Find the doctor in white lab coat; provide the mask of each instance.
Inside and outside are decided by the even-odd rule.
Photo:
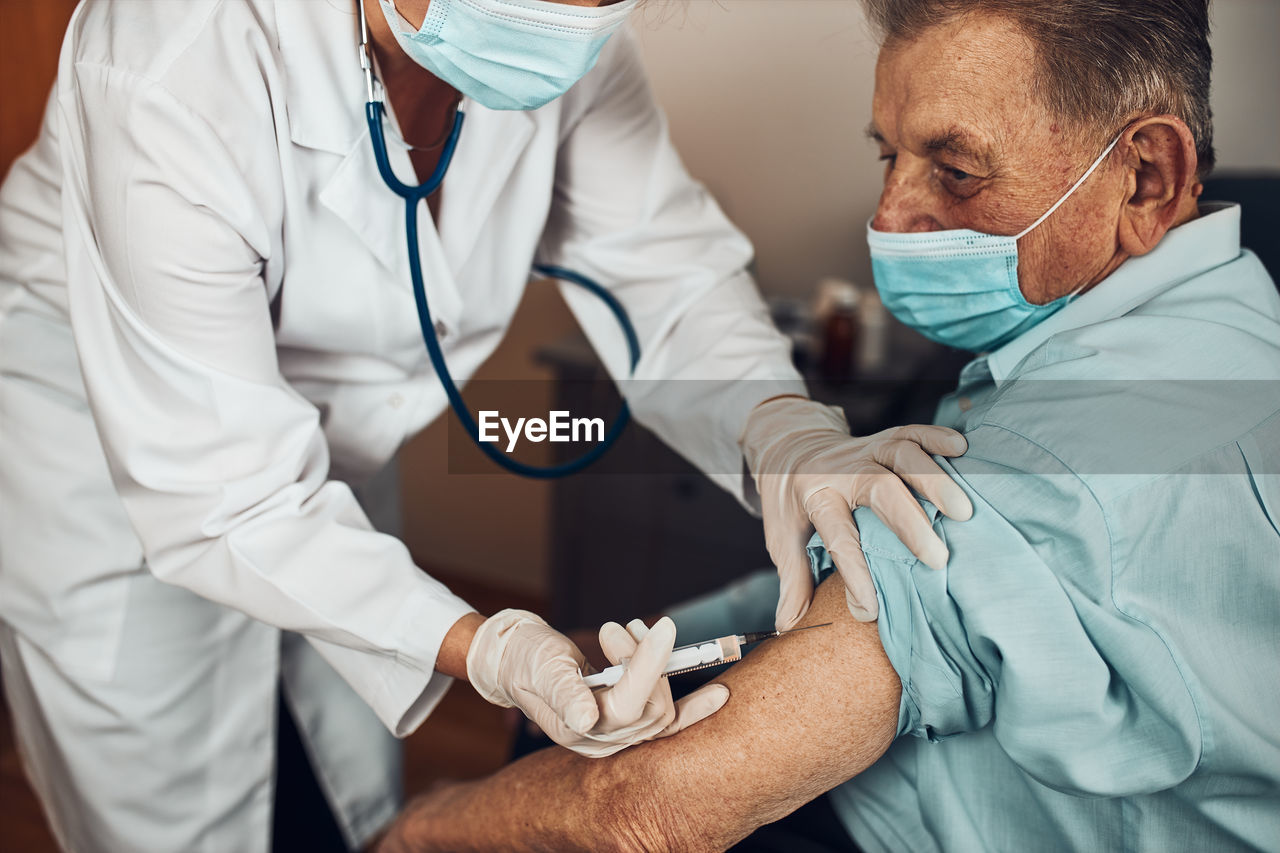
[[[277,685],[281,686],[348,845],[360,845],[395,815],[399,786],[396,741],[427,718],[454,676],[467,676],[491,701],[531,708],[497,672],[528,651],[532,621],[488,621],[417,567],[398,538],[376,530],[360,501],[403,442],[447,410],[417,329],[399,200],[379,180],[366,126],[355,0],[108,0],[82,4],[71,22],[39,141],[9,172],[0,199],[0,659],[24,764],[62,845],[74,850],[266,850],[271,820]],[[392,166],[406,181],[434,165],[436,144],[461,96],[467,122],[442,192],[422,215],[418,246],[439,338],[454,376],[470,377],[502,339],[536,260],[576,269],[606,284],[624,304],[641,338],[642,363],[627,389],[634,416],[750,506],[764,509],[768,545],[784,576],[779,625],[796,622],[809,601],[802,542],[815,524],[834,553],[854,535],[848,506],[873,504],[917,553],[937,565],[947,558],[899,476],[960,517],[964,500],[924,453],[962,450],[956,434],[936,429],[852,439],[839,414],[810,402],[747,272],[752,248],[680,164],[630,38],[620,33],[569,92],[534,110],[491,109],[412,60],[391,28],[421,26],[428,0],[399,0],[397,21],[366,0],[379,74],[388,92]],[[627,376],[626,352],[612,316],[588,294],[569,289],[565,296],[612,375]],[[865,577],[854,562],[842,566],[856,614],[875,616]],[[480,0],[483,6],[591,8],[597,0]],[[618,735],[618,746],[653,735],[672,719],[669,693],[653,727]],[[551,690],[537,699],[567,720]],[[547,628],[538,641],[568,643]]]

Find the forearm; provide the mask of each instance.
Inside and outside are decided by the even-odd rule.
[[[657,780],[634,772],[617,773],[616,759],[585,759],[566,750],[552,748],[535,753],[483,780],[447,785],[411,802],[380,853],[431,853],[435,851],[547,851],[551,853],[623,851],[679,850],[691,853],[724,849],[723,833],[704,831],[686,808],[666,808],[662,786]]]
[[[446,634],[437,657],[435,669],[441,673],[458,679],[467,680],[466,657],[472,641],[478,628],[485,621],[485,617],[475,611],[464,615],[456,621]]]
[[[605,833],[612,834],[612,823],[595,824],[594,816],[607,792],[593,790],[592,763],[598,763],[563,749],[553,748],[536,753],[486,779],[443,786],[411,802],[380,853],[428,853],[432,851],[558,851],[624,849],[620,844],[605,843]]]

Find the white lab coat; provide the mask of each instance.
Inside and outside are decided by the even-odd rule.
[[[357,710],[368,705],[387,730],[403,736],[422,722],[450,683],[432,671],[444,632],[470,607],[416,567],[399,539],[375,531],[352,493],[447,405],[419,338],[404,243],[402,203],[379,180],[365,124],[353,2],[307,0],[104,1],[82,4],[71,22],[41,139],[8,176],[0,198],[0,614],[7,627],[5,674],[29,768],[69,847],[264,849],[269,816],[274,687],[279,667],[326,787],[351,842],[375,830],[395,808],[388,752]],[[467,102],[465,129],[444,188],[438,228],[423,211],[419,240],[427,289],[446,357],[459,380],[470,376],[502,339],[535,260],[574,268],[608,285],[630,312],[645,355],[627,393],[636,417],[733,492],[743,489],[737,436],[750,407],[773,394],[804,390],[745,270],[751,248],[679,163],[629,37],[619,36],[574,91],[535,113],[495,112]],[[154,708],[140,694],[162,689],[165,667],[146,662],[163,643],[143,629],[162,610],[213,633],[168,656],[204,678]],[[170,745],[157,734],[150,759],[119,767],[161,726],[141,724],[113,753],[111,727],[47,707],[56,693],[90,696],[116,720],[165,714],[179,721]],[[196,756],[210,767],[202,783],[172,787],[199,703],[213,703],[237,722]],[[625,347],[613,318],[589,295],[566,289],[565,297],[615,378],[626,375]],[[114,767],[167,801],[149,811],[97,776]],[[48,749],[102,755],[102,761],[48,761]],[[406,151],[392,142],[395,171],[412,176]],[[63,684],[41,693],[42,667]],[[280,628],[307,640],[281,646]]]

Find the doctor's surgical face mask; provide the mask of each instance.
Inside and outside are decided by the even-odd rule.
[[[583,7],[542,0],[431,0],[423,24],[417,31],[397,12],[391,0],[379,0],[385,16],[403,51],[413,60],[475,102],[495,110],[533,110],[560,97],[592,68],[609,37],[625,22],[639,0],[627,0],[605,7]]]
[[[920,233],[897,233],[877,231],[868,224],[867,234],[875,283],[884,303],[897,319],[930,339],[945,345],[976,352],[996,349],[1060,310],[1075,294],[1039,306],[1027,302],[1019,286],[1017,241],[1041,224],[1085,182],[1120,140],[1118,134],[1075,184],[1039,218],[1019,234],[1008,236],[992,235],[964,228]]]

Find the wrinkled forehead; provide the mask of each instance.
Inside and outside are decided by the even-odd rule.
[[[891,41],[883,47],[877,64],[873,113],[873,127],[892,144],[910,149],[926,148],[928,143],[946,137],[975,149],[984,149],[993,156],[1010,149],[1027,135],[1049,124],[1047,111],[1035,95],[1035,55],[1032,43],[1007,19],[990,16],[966,16],[928,29],[912,37]]]

